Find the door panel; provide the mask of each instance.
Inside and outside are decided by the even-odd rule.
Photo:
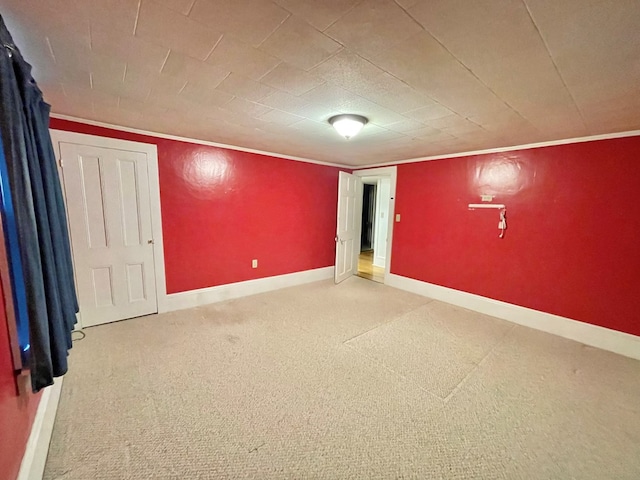
[[[134,161],[117,159],[118,168],[123,226],[124,246],[140,245],[142,242],[140,235],[140,208],[138,202],[139,191],[137,181],[136,163]]]
[[[89,326],[157,312],[150,203],[147,167],[147,158],[145,153],[61,142],[62,170],[66,195],[74,261],[78,286],[78,293],[83,326]]]
[[[361,221],[362,189],[362,182],[359,177],[340,171],[339,176],[337,224],[336,249],[335,282],[339,283],[357,272],[357,265],[359,250],[359,245]]]

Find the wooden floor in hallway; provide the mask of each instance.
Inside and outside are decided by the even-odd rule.
[[[384,268],[373,265],[373,260],[374,250],[369,250],[360,253],[359,257],[358,268],[358,276],[367,279],[372,280],[379,283],[384,283]]]

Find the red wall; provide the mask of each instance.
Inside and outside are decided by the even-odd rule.
[[[13,479],[17,478],[18,473],[39,401],[39,395],[33,396],[29,392],[18,395],[14,373],[4,303],[4,295],[0,284],[0,478]]]
[[[330,266],[335,262],[335,240],[338,168],[135,134],[52,118],[51,128],[155,144],[158,149],[159,170],[167,292],[172,293]],[[250,261],[258,258],[259,267],[252,270]]]
[[[640,335],[640,219],[636,203],[640,195],[640,136],[398,165],[396,212],[401,214],[401,222],[394,225],[392,273],[633,334]],[[480,194],[495,194],[494,203],[506,203],[508,228],[505,239],[498,239],[498,210],[468,210],[467,203],[480,203]]]

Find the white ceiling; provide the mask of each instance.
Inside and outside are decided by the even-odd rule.
[[[54,113],[157,132],[341,164],[358,165],[640,129],[640,0],[61,0],[2,0],[0,11],[25,57],[34,66],[34,75]],[[326,120],[338,113],[358,113],[371,119],[360,135],[347,142],[336,134]]]

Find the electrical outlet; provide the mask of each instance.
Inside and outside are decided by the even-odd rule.
[[[253,259],[252,262],[252,268],[254,268],[254,269],[258,267],[258,261],[257,259]]]

